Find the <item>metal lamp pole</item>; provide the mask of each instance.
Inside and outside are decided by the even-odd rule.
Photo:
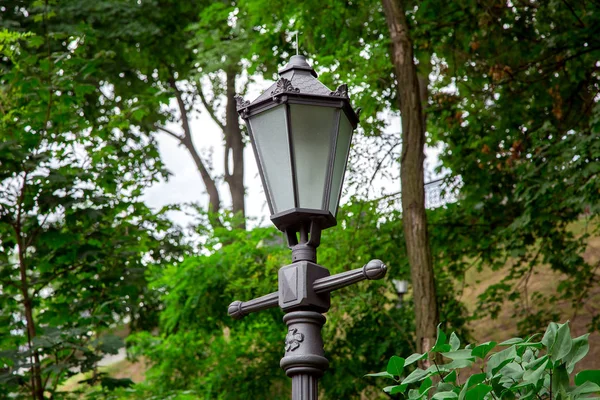
[[[324,353],[321,330],[326,321],[324,314],[330,309],[330,292],[366,279],[373,280],[384,278],[387,267],[379,260],[373,260],[360,268],[331,276],[329,270],[317,263],[317,252],[322,230],[336,225],[336,215],[353,131],[358,123],[358,115],[351,106],[346,85],[342,85],[334,92],[317,80],[317,75],[303,56],[295,55],[279,73],[282,77],[252,103],[238,97],[238,112],[246,123],[270,209],[272,222],[286,234],[288,245],[292,251],[292,263],[278,270],[278,291],[247,301],[234,301],[228,308],[229,315],[238,320],[251,313],[278,306],[286,313],[283,319],[288,328],[285,340],[285,354],[280,363],[281,367],[292,380],[292,400],[318,400],[318,380],[330,365]]]
[[[285,355],[279,364],[292,379],[292,400],[318,400],[318,380],[330,364],[324,354],[321,330],[326,321],[324,314],[330,308],[330,292],[366,279],[377,280],[384,277],[387,269],[384,263],[379,260],[372,260],[361,268],[331,276],[326,268],[316,264],[316,249],[319,244],[319,233],[315,233],[316,226],[312,224],[313,234],[310,239],[291,245],[293,264],[281,268],[279,272],[278,291],[246,302],[234,301],[229,307],[228,312],[234,319],[240,319],[251,313],[274,307],[279,305],[286,313],[283,319],[289,329],[285,341]],[[301,230],[299,235],[306,238],[305,230]]]

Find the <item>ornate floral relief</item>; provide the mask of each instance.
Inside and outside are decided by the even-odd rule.
[[[275,96],[281,93],[287,92],[298,93],[300,92],[300,90],[292,85],[291,81],[285,78],[280,78],[276,83],[276,88],[272,91],[271,92],[271,96]]]
[[[236,106],[238,110],[239,110],[246,107],[250,105],[250,101],[244,100],[242,96],[237,95],[234,97],[236,101]]]
[[[345,84],[343,84],[339,86],[338,87],[335,91],[330,92],[331,97],[332,96],[341,97],[348,97],[348,86]]]
[[[286,348],[286,352],[290,352],[295,350],[300,347],[300,343],[304,341],[304,335],[301,333],[297,333],[298,329],[294,328],[293,329],[289,329],[288,333],[286,336],[285,342]]]

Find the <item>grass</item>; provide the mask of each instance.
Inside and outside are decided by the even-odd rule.
[[[98,368],[98,371],[108,374],[110,377],[119,379],[124,378],[128,378],[137,383],[143,382],[145,378],[145,373],[147,366],[143,359],[137,362],[132,362],[126,359],[109,365]],[[65,381],[58,389],[61,392],[66,392],[85,391],[88,386],[84,383],[80,383],[81,381],[89,378],[93,375],[91,371],[89,372],[76,374]]]

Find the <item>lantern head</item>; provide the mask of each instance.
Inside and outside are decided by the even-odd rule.
[[[288,64],[279,71],[280,79],[252,102],[237,98],[238,112],[246,123],[271,213],[271,220],[278,229],[285,231],[290,228],[296,229],[300,225],[308,222],[317,223],[322,230],[336,225],[336,216],[353,132],[358,122],[358,116],[351,106],[346,85],[341,85],[333,92],[317,79],[317,74],[302,55],[292,56]]]

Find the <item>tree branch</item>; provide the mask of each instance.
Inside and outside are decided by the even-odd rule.
[[[169,135],[174,138],[181,142],[183,142],[184,138],[170,130],[164,127],[158,125],[154,125],[156,129],[168,134]]]
[[[54,273],[52,275],[43,277],[43,281],[40,276],[40,278],[31,282],[31,286],[37,286],[32,291],[33,295],[36,295],[51,282],[55,280],[61,276],[73,271],[84,266],[84,263],[77,263],[73,264],[69,267]]]
[[[184,133],[183,138],[180,138],[180,142],[187,148],[194,161],[202,179],[209,197],[209,213],[218,213],[220,210],[220,197],[215,179],[212,178],[194,145],[192,140],[190,127],[187,113],[181,92],[177,87],[173,73],[169,78],[169,83],[175,94],[181,116],[181,122]],[[218,218],[211,218],[211,222],[213,226],[221,226],[222,224]]]
[[[385,161],[396,148],[401,145],[402,141],[400,140],[391,146],[384,156],[380,159],[369,181],[368,187],[369,186],[370,188],[372,184],[382,166]]]
[[[576,13],[572,6],[569,4],[567,0],[562,0],[563,2],[567,7],[571,13],[579,23],[581,27],[585,27],[585,25],[584,23]]]
[[[184,132],[184,140],[189,140],[191,143],[191,130],[189,124],[189,120],[187,114],[187,110],[186,110],[181,91],[177,87],[175,79],[172,74],[169,78],[169,84],[174,91],[176,99],[180,113],[181,121]]]
[[[202,83],[198,82],[197,88],[198,86],[198,93],[203,105],[213,120],[219,127],[222,131],[225,131],[225,126],[217,116],[213,108],[208,102],[205,97],[202,88]]]

